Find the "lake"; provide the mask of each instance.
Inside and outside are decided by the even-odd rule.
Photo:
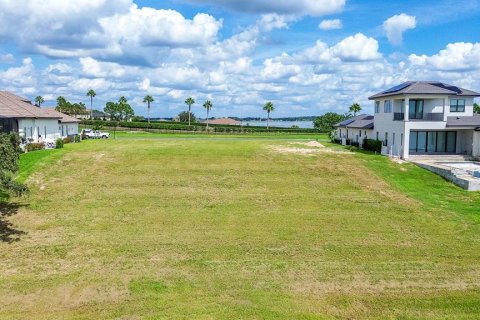
[[[280,127],[289,128],[293,126],[293,125],[297,125],[300,128],[313,128],[313,121],[270,121],[269,124],[272,127]],[[267,121],[242,121],[242,126],[248,126],[246,125],[255,126],[267,126]]]

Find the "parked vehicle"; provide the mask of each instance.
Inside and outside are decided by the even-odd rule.
[[[84,129],[81,131],[81,135],[82,139],[107,139],[109,138],[109,134],[108,132],[104,132],[97,130],[88,129]]]

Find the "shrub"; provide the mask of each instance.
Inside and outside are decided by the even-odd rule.
[[[335,138],[333,141],[334,143],[341,144],[341,139],[339,139]]]
[[[359,148],[360,146],[359,142],[352,142],[351,145],[352,146]]]
[[[64,140],[69,138],[61,139],[63,138],[58,138],[57,140],[56,138],[56,143],[55,147],[56,149],[60,149],[64,147],[64,142],[65,144]]]
[[[383,142],[379,140],[369,139],[364,139],[363,142],[363,149],[376,152],[381,153],[382,143]]]
[[[80,135],[75,135],[74,138],[74,142],[76,143],[81,142],[81,138]]]
[[[63,142],[64,144],[68,144],[68,143],[72,142],[72,138],[70,137],[65,137],[64,139],[63,137]]]
[[[42,143],[29,143],[25,146],[25,150],[28,152],[39,150],[40,150],[44,149],[45,145]]]

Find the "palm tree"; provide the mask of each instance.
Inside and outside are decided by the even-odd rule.
[[[273,104],[271,103],[273,102],[268,102],[264,105],[263,110],[267,111],[267,131],[269,128],[269,124],[270,112],[273,112],[275,109]]]
[[[92,89],[88,90],[88,91],[86,95],[90,97],[91,103],[90,119],[94,118],[93,117],[93,99],[96,95],[96,92]]]
[[[43,97],[41,96],[37,96],[35,99],[36,104],[40,109],[41,105],[41,103],[42,105],[45,101]]]
[[[350,106],[349,111],[354,113],[354,116],[356,116],[356,113],[362,110],[362,107],[357,103],[355,103]]]
[[[192,106],[195,102],[195,100],[191,97],[190,97],[186,99],[185,102],[188,106],[189,107],[188,114],[188,119],[189,119],[188,123],[190,126],[191,122],[191,104]]]
[[[203,104],[203,106],[206,110],[207,114],[206,120],[207,126],[206,125],[207,129],[208,131],[208,120],[209,112],[213,107],[212,101],[208,100]]]
[[[152,96],[148,95],[146,95],[143,100],[144,103],[147,103],[148,107],[148,123],[150,123],[150,104],[155,101],[154,100]]]

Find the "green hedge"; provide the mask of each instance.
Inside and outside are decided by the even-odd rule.
[[[364,139],[363,142],[363,149],[376,152],[381,153],[382,143],[383,142],[379,140],[369,139]]]
[[[95,120],[84,120],[80,123],[84,125],[95,126],[116,127],[136,129],[153,129],[162,130],[185,131],[206,131],[206,124],[200,123],[189,125],[185,123],[173,122],[128,122],[124,121],[120,122]],[[257,126],[220,125],[209,125],[209,131],[217,133],[244,133],[267,132],[278,132],[301,133],[319,133],[318,129],[300,128],[290,128],[270,127],[267,131],[267,127]]]

